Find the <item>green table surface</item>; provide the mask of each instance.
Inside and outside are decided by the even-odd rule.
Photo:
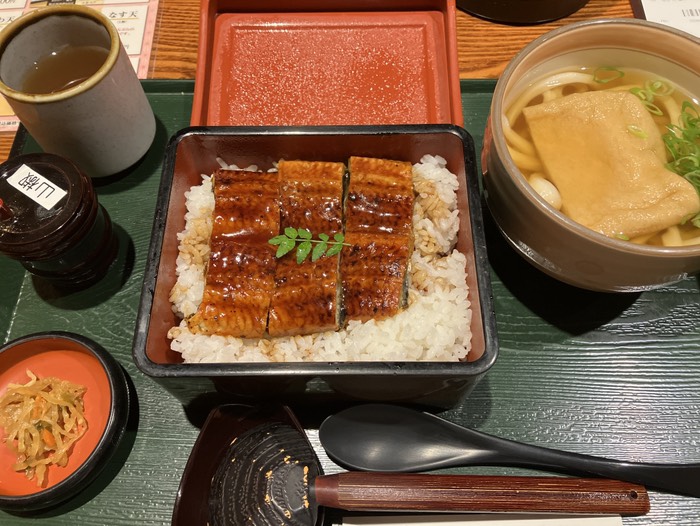
[[[607,294],[584,291],[553,281],[522,260],[503,240],[485,211],[488,247],[500,349],[498,361],[461,405],[440,414],[455,421],[498,436],[561,449],[628,460],[658,462],[700,462],[700,307],[699,280],[694,278],[642,294]],[[41,330],[71,330],[97,340],[117,358],[130,377],[137,397],[125,437],[107,468],[88,489],[57,509],[24,517],[0,511],[2,526],[31,524],[64,525],[169,525],[182,472],[206,414],[181,405],[169,392],[137,369],[131,359],[132,340],[160,176],[161,159],[169,136],[189,123],[193,86],[192,81],[143,81],[158,120],[157,139],[143,162],[124,178],[97,184],[99,199],[115,222],[120,243],[120,259],[109,277],[84,291],[62,296],[39,285],[16,262],[0,257],[0,329],[4,341]],[[624,525],[700,525],[700,500],[651,491],[651,512],[643,517],[623,518]],[[462,94],[465,122],[479,152],[494,81],[462,81]],[[496,467],[451,470],[463,473],[522,474],[523,470]],[[30,151],[34,146],[18,144],[15,151]],[[339,469],[325,461],[327,473]],[[315,429],[308,430],[315,441]]]

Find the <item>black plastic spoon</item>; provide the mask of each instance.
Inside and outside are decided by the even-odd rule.
[[[341,465],[354,470],[391,472],[408,472],[427,471],[440,468],[475,465],[495,465],[532,468],[563,473],[596,475],[641,484],[661,490],[700,498],[700,464],[660,464],[628,462],[544,448],[500,438],[460,426],[433,415],[399,406],[380,404],[367,404],[349,408],[327,418],[319,428],[319,440],[330,458]]]

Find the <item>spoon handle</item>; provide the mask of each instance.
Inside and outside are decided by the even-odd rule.
[[[427,511],[460,512],[537,512],[603,514],[618,514],[624,516],[646,515],[650,507],[648,494],[644,486],[607,479],[548,477],[408,474],[347,472],[333,475],[318,476],[314,482],[313,493],[318,505],[344,510],[363,511]]]
[[[465,446],[473,447],[477,445],[481,448],[480,452],[482,463],[536,468],[541,469],[552,468],[556,471],[565,471],[571,474],[586,475],[593,475],[640,484],[653,488],[700,498],[700,464],[662,464],[631,462],[551,449],[513,441],[489,435],[470,429],[460,428],[459,433],[466,438]],[[464,462],[455,460],[454,464],[464,465]]]

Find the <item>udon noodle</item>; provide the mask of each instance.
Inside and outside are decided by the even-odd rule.
[[[23,472],[29,480],[35,479],[37,486],[42,486],[46,479],[46,472],[49,465],[65,466],[73,446],[87,431],[87,423],[84,415],[83,398],[86,388],[68,381],[52,377],[40,378],[27,369],[29,380],[26,384],[9,384],[7,391],[0,399],[0,425],[4,430],[4,440],[7,446],[16,453],[16,462],[13,467],[14,471]]]
[[[700,121],[698,101],[671,83],[641,70],[607,67],[583,67],[556,72],[531,84],[507,109],[503,121],[503,128],[512,159],[536,192],[555,208],[571,216],[546,162],[531,129],[528,114],[534,106],[549,107],[553,101],[570,97],[581,98],[578,94],[601,92],[630,93],[638,98],[653,120],[664,142],[658,141],[660,159],[666,170],[685,178],[700,195]],[[676,223],[653,232],[627,237],[623,233],[613,234],[599,230],[609,236],[645,244],[672,246],[700,244],[700,210],[696,208]],[[626,133],[644,140],[648,134],[634,123],[626,125]]]

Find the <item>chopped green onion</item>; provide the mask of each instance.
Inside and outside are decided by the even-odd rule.
[[[649,101],[642,101],[643,104],[646,108],[651,114],[659,116],[663,115],[663,111],[656,105]]]
[[[663,135],[664,143],[672,159],[667,165],[668,169],[682,176],[690,182],[700,194],[700,114],[690,101],[683,101],[678,125],[672,124],[667,127],[668,132]],[[693,224],[697,226],[700,222],[700,215],[692,220]]]
[[[691,155],[687,155],[676,159],[669,164],[676,168],[674,171],[682,172],[687,176],[696,173],[700,173],[700,160],[695,156]]]
[[[682,105],[680,117],[680,123],[683,135],[688,141],[697,141],[700,137],[700,115],[695,107],[688,101],[684,101]]]
[[[634,87],[629,90],[632,94],[638,97],[647,110],[651,113],[655,115],[663,115],[662,110],[658,106],[653,103],[654,99],[654,94],[650,91],[644,90],[638,87]]]
[[[682,220],[680,224],[683,225],[687,224],[689,221],[695,228],[700,228],[700,213],[693,215],[691,214],[687,217]]]
[[[697,108],[690,101],[684,101],[682,105],[678,124],[671,123],[667,126],[668,132],[663,135],[663,140],[671,158],[667,168],[688,180],[700,195],[700,115]],[[645,82],[645,88],[635,87],[630,89],[631,93],[639,98],[648,111],[654,115],[663,115],[662,111],[654,102],[655,96],[666,96],[672,94],[675,88],[671,84],[661,80]],[[628,130],[634,135],[639,136],[637,127],[629,125]],[[700,214],[692,220],[694,225],[700,225]]]
[[[628,125],[627,129],[629,133],[630,133],[636,137],[644,139],[648,138],[648,134],[638,126],[636,125]]]
[[[615,67],[603,66],[598,68],[594,71],[593,78],[594,82],[602,84],[606,84],[621,78],[626,74],[619,69]]]
[[[644,102],[653,100],[653,94],[639,87],[634,87],[629,90],[633,95],[637,96],[640,100]]]
[[[694,170],[696,171],[684,173],[686,174],[684,176],[696,189],[700,189],[700,170]]]
[[[657,80],[653,81],[646,81],[645,86],[646,90],[655,96],[668,96],[674,92],[674,87],[670,84],[662,80]]]
[[[615,237],[621,240],[628,241],[630,240],[629,236],[623,233],[619,233],[615,234]]]
[[[663,115],[662,110],[658,106],[653,103],[654,99],[654,94],[650,91],[644,90],[638,87],[635,87],[628,90],[639,99],[648,111],[654,115]]]
[[[662,80],[655,80],[653,81],[647,81],[644,88],[638,87],[630,88],[629,92],[639,98],[650,113],[657,116],[663,115],[663,112],[654,102],[655,97],[662,97],[667,96],[673,93],[675,89],[671,84]]]

